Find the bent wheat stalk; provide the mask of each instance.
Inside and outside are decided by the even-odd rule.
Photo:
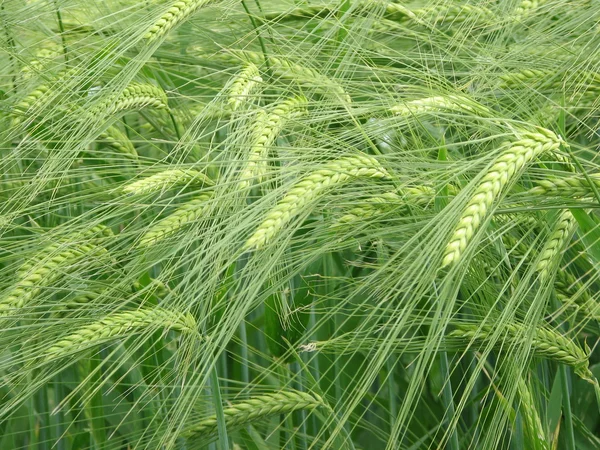
[[[313,410],[325,404],[319,395],[303,392],[290,390],[256,396],[243,401],[237,402],[223,410],[226,425],[228,429],[237,428],[264,418],[275,415],[282,415],[291,413],[300,410]],[[189,438],[205,438],[217,433],[217,426],[218,420],[215,414],[191,426],[188,430],[184,431],[183,435]]]
[[[81,259],[90,258],[94,260],[109,256],[105,248],[91,243],[83,243],[67,247],[63,244],[59,243],[49,245],[39,254],[24,263],[17,271],[18,280],[15,285],[0,301],[0,316],[16,313],[38,295],[42,288],[51,285],[61,277],[64,273]]]
[[[203,173],[192,169],[169,169],[131,183],[123,187],[123,192],[127,194],[136,195],[148,194],[170,188],[176,185],[180,185],[197,184],[210,186],[215,184]]]
[[[568,197],[580,197],[593,196],[594,192],[593,188],[585,177],[579,176],[573,176],[561,178],[554,177],[542,180],[536,181],[537,186],[527,191],[526,194],[543,196],[550,194]],[[590,182],[598,189],[600,189],[600,174],[595,173],[589,175]]]
[[[342,158],[326,163],[319,169],[304,177],[291,188],[280,202],[270,211],[251,237],[246,241],[243,250],[260,249],[277,235],[279,231],[308,205],[319,198],[327,190],[357,177],[366,178],[385,179],[390,177],[389,173],[379,163],[375,158],[365,155],[359,155]]]
[[[171,311],[158,307],[130,311],[113,313],[97,321],[82,327],[51,345],[45,352],[44,361],[50,361],[82,350],[99,343],[103,343],[111,339],[127,336],[144,329],[161,328],[175,330],[186,333],[194,333],[196,329],[196,321],[190,313],[185,314]]]
[[[138,159],[138,155],[133,144],[129,139],[125,133],[124,133],[115,126],[110,126],[98,136],[97,141],[103,141],[107,145],[116,150],[128,158],[137,161]]]
[[[520,176],[522,172],[530,162],[543,153],[557,150],[562,142],[555,134],[548,130],[541,130],[535,133],[531,132],[524,133],[522,138],[512,144],[498,156],[492,165],[484,174],[475,190],[474,194],[468,202],[446,247],[441,267],[449,266],[458,262],[462,254],[478,228],[488,215],[493,205],[504,189]]]
[[[143,37],[143,39],[150,43],[164,36],[172,29],[186,20],[199,9],[217,1],[218,0],[177,0],[172,2],[171,6],[148,30]]]
[[[252,144],[250,149],[246,167],[240,177],[240,183],[239,188],[242,190],[248,188],[257,177],[259,181],[265,171],[267,154],[269,148],[274,142],[285,126],[287,122],[306,113],[306,109],[307,101],[305,97],[294,97],[277,104],[269,115],[260,112],[252,131]]]
[[[554,264],[558,262],[565,246],[577,227],[577,222],[572,214],[569,210],[564,210],[559,216],[555,224],[552,232],[542,251],[536,266],[536,271],[540,273],[540,280],[543,282],[549,276]]]
[[[213,196],[208,193],[202,194],[180,207],[170,215],[154,224],[142,237],[138,243],[138,247],[148,247],[154,245],[169,236],[175,233],[185,225],[194,221],[202,216],[206,209],[208,200]]]
[[[503,327],[504,333],[501,339],[497,344],[506,350],[515,345],[530,344],[534,356],[553,360],[571,366],[579,377],[594,384],[595,379],[589,368],[589,354],[571,340],[554,330],[541,327],[534,329],[532,340],[527,340],[528,332],[521,324],[508,324]],[[486,342],[490,340],[493,334],[492,327],[486,326],[459,324],[456,329],[448,334],[452,337],[458,337],[475,341]]]
[[[229,63],[239,63],[240,60],[248,63],[252,63],[260,67],[267,64],[274,75],[286,79],[291,79],[303,86],[312,89],[320,90],[322,87],[340,97],[345,103],[351,103],[351,98],[342,86],[314,69],[297,64],[280,57],[269,56],[265,59],[264,54],[246,50],[229,50],[219,57]]]
[[[158,109],[168,109],[168,100],[165,92],[159,87],[147,83],[131,82],[118,96],[105,99],[99,104],[92,109],[91,114],[96,114],[110,116],[122,111],[152,107]]]
[[[250,94],[263,80],[260,76],[258,67],[254,63],[249,63],[242,71],[238,73],[233,81],[229,90],[228,103],[229,107],[233,111],[237,110],[243,103],[247,101]]]

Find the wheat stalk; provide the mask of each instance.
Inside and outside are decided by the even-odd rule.
[[[537,186],[527,191],[526,194],[544,196],[550,194],[558,195],[568,197],[582,197],[594,195],[594,190],[589,182],[590,181],[597,189],[600,189],[600,173],[589,174],[589,180],[584,177],[580,176],[563,177],[563,178],[554,177],[536,181]]]
[[[562,142],[555,134],[548,130],[544,130],[536,133],[526,132],[521,139],[513,143],[497,157],[492,165],[484,174],[462,213],[458,223],[446,247],[442,263],[442,268],[457,262],[480,225],[487,216],[491,208],[501,193],[514,179],[518,178],[528,163],[544,152],[557,150]]]
[[[131,82],[117,97],[112,96],[104,100],[93,108],[91,114],[94,115],[98,114],[107,116],[115,114],[119,112],[134,109],[141,109],[147,107],[152,107],[158,109],[168,109],[168,100],[164,91],[159,87],[147,83]]]
[[[192,15],[199,9],[217,1],[215,0],[177,0],[172,3],[170,7],[148,30],[143,37],[148,43],[152,42],[164,36],[172,29],[189,18]]]
[[[532,339],[528,340],[528,331],[522,324],[508,324],[503,326],[503,339],[496,344],[509,351],[511,346],[530,343],[534,356],[552,360],[571,366],[577,375],[583,379],[593,383],[594,378],[589,369],[589,355],[575,343],[561,334],[551,329],[541,327],[535,328]],[[488,326],[457,324],[457,329],[449,333],[449,337],[458,337],[469,340],[486,342],[490,340],[494,332],[492,328]]]
[[[157,307],[122,312],[112,313],[97,321],[81,327],[72,333],[51,345],[45,352],[44,360],[48,361],[77,352],[96,344],[112,339],[128,335],[146,328],[158,327],[175,330],[186,333],[194,333],[196,329],[196,323],[194,318],[190,313],[184,314]]]
[[[18,279],[16,284],[0,301],[0,316],[14,313],[32,300],[40,292],[43,287],[51,285],[64,274],[66,269],[73,266],[80,259],[92,257],[94,259],[105,257],[109,254],[104,248],[90,242],[77,244],[66,248],[64,244],[56,243],[46,246],[43,251],[21,265],[16,271]]]
[[[228,98],[228,104],[231,110],[234,111],[238,109],[248,98],[251,92],[263,81],[260,76],[258,67],[254,63],[249,63],[245,68],[236,75],[230,86]]]
[[[221,54],[220,58],[229,63],[239,63],[240,60],[246,63],[252,63],[259,67],[267,65],[271,70],[274,75],[286,79],[291,79],[308,88],[319,90],[321,86],[326,88],[333,92],[345,102],[350,103],[351,99],[342,86],[322,74],[318,71],[292,62],[284,58],[280,57],[268,56],[265,61],[264,54],[246,50],[228,50],[227,53]]]
[[[129,139],[126,134],[119,130],[119,128],[115,126],[110,126],[98,136],[97,140],[105,142],[106,144],[125,156],[136,161],[138,160],[138,155],[133,144]]]
[[[146,194],[156,192],[170,188],[176,185],[181,185],[198,184],[211,186],[215,184],[203,173],[192,169],[168,169],[155,174],[138,180],[123,187],[123,192],[127,194],[136,195]]]
[[[375,158],[365,155],[357,155],[342,158],[326,163],[319,169],[304,177],[289,190],[284,197],[267,215],[263,221],[244,245],[244,250],[257,249],[261,248],[270,240],[295,216],[303,211],[305,206],[316,200],[328,189],[357,177],[382,179],[390,177],[389,173],[383,168]]]
[[[394,114],[402,116],[412,116],[438,112],[460,112],[480,115],[483,114],[492,117],[493,115],[490,110],[465,96],[461,96],[449,94],[445,96],[430,97],[409,101],[402,104],[391,107],[390,111]]]
[[[300,410],[312,410],[325,405],[324,402],[318,395],[305,392],[288,390],[254,397],[235,403],[230,406],[223,409],[226,427],[229,429],[237,428],[264,418],[275,415],[282,415],[291,413]],[[189,438],[203,438],[208,437],[217,433],[217,426],[218,420],[215,414],[194,424],[187,430],[183,434]]]
[[[536,271],[540,273],[540,278],[542,282],[549,276],[550,271],[561,255],[565,245],[571,237],[577,226],[577,222],[569,210],[563,210],[559,216],[556,222],[548,240],[545,244],[536,266]]]
[[[251,132],[252,138],[252,142],[246,166],[240,176],[240,180],[239,190],[247,189],[258,176],[259,182],[266,169],[267,161],[266,161],[268,149],[272,145],[287,123],[289,121],[306,114],[306,109],[307,101],[305,97],[293,97],[277,104],[269,114],[259,113]]]
[[[170,215],[159,221],[149,228],[147,232],[142,236],[137,247],[148,247],[154,245],[169,236],[175,233],[181,228],[187,224],[192,222],[202,216],[206,209],[208,200],[212,197],[212,193],[205,193],[186,203],[180,207]]]

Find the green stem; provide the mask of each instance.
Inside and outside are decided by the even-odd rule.
[[[216,367],[212,367],[210,374],[210,387],[213,400],[213,405],[215,409],[215,413],[217,418],[217,427],[219,440],[218,445],[218,450],[229,450],[230,448],[228,439],[221,395],[219,385],[218,375]]]
[[[565,439],[566,437],[567,450],[576,450],[573,423],[573,419],[570,401],[570,392],[568,368],[564,365],[561,365],[559,375],[561,379],[561,384],[563,404],[564,422],[564,427],[566,434]]]
[[[442,351],[440,354],[440,367],[442,379],[444,380],[443,397],[443,401],[445,409],[445,415],[449,417],[449,422],[451,423],[455,415],[455,409],[453,401],[453,395],[447,353]],[[449,440],[446,447],[451,450],[460,450],[456,427],[454,427]]]
[[[64,26],[62,20],[60,9],[57,4],[56,0],[54,0],[54,5],[56,10],[56,14],[60,32],[61,40],[63,48],[63,52],[65,60],[65,63],[68,67],[69,60],[68,55],[68,51],[66,42]]]

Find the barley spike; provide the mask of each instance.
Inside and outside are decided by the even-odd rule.
[[[209,186],[214,184],[204,173],[191,169],[168,169],[147,177],[137,180],[123,187],[123,192],[127,194],[136,195],[148,194],[170,188],[176,185],[200,184]]]
[[[543,195],[551,194],[569,197],[580,197],[591,196],[594,192],[587,179],[581,176],[572,176],[570,177],[558,178],[554,177],[542,180],[536,181],[537,186],[526,192],[526,194],[535,195]],[[600,173],[589,174],[590,180],[598,190],[600,188]]]
[[[577,226],[577,222],[569,210],[564,210],[559,216],[555,224],[552,232],[542,251],[535,270],[540,273],[540,278],[542,281],[547,278],[553,265],[559,258],[562,253],[563,249]]]
[[[229,107],[233,111],[237,110],[248,98],[250,94],[255,88],[260,83],[263,81],[259,74],[258,66],[250,62],[242,71],[237,74],[231,85],[229,90],[228,103]]]
[[[528,163],[545,152],[557,150],[562,142],[555,134],[548,130],[544,130],[536,133],[531,132],[525,133],[521,139],[513,143],[497,157],[493,164],[482,177],[473,195],[463,211],[456,228],[446,247],[442,265],[444,267],[454,264],[459,260],[475,232],[486,217],[494,203],[502,192],[514,179],[518,178]]]
[[[184,314],[171,311],[158,307],[113,313],[97,321],[82,327],[51,345],[45,352],[45,362],[85,349],[92,345],[106,341],[110,339],[125,336],[145,328],[160,327],[167,329],[171,329],[186,333],[193,333],[196,329],[196,322],[191,314]]]
[[[390,177],[389,173],[373,157],[365,155],[357,155],[342,158],[328,162],[319,169],[304,177],[291,188],[280,202],[269,212],[264,220],[244,245],[244,250],[259,249],[275,236],[296,215],[303,211],[305,206],[316,200],[327,190],[356,177],[384,179]]]
[[[233,404],[223,410],[226,425],[228,429],[233,428],[237,428],[269,416],[288,414],[300,410],[312,410],[325,405],[323,401],[318,395],[305,392],[295,391],[290,390],[257,396]],[[185,431],[184,435],[190,438],[197,438],[208,437],[217,433],[217,417],[214,415],[198,422]]]
[[[574,342],[556,331],[543,327],[539,327],[534,330],[533,337],[530,342],[534,356],[550,359],[573,367],[576,374],[586,381],[592,382],[594,378],[589,369],[589,355]],[[480,341],[485,341],[489,340],[493,330],[488,326],[462,324],[457,326],[457,330],[452,331],[448,336]],[[509,324],[504,326],[504,339],[500,342],[505,349],[513,345],[523,344],[528,333],[521,324]]]
[[[137,161],[138,159],[138,155],[132,143],[129,139],[126,134],[119,130],[119,128],[115,126],[110,126],[98,136],[97,140],[105,142],[109,146],[130,159]]]
[[[179,207],[175,212],[154,224],[142,237],[138,245],[140,247],[148,247],[155,244],[176,232],[185,225],[194,221],[201,216],[205,212],[207,205],[207,201],[211,198],[212,194],[203,194]]]
[[[295,97],[278,103],[269,114],[259,113],[252,130],[252,142],[246,167],[240,177],[240,184],[239,188],[243,190],[251,185],[252,181],[257,177],[261,177],[265,171],[266,161],[268,149],[273,143],[286,125],[288,121],[305,114],[307,101],[305,97]]]
[[[187,19],[199,9],[216,1],[214,0],[177,0],[172,3],[170,7],[149,29],[143,37],[149,43],[154,41],[164,36],[172,29]]]

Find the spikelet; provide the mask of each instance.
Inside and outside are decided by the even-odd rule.
[[[494,18],[494,12],[485,7],[472,5],[438,5],[420,8],[412,10],[396,2],[386,2],[366,0],[357,3],[357,7],[351,12],[359,16],[383,10],[383,18],[396,21],[405,25],[426,23],[431,24],[449,23],[458,24],[475,19],[481,20]],[[283,13],[271,13],[265,14],[265,20],[285,21],[312,18],[334,16],[340,10],[338,6],[321,5],[309,6],[300,7]]]
[[[316,70],[294,63],[284,58],[279,57],[269,56],[267,59],[268,65],[271,69],[274,75],[286,79],[290,79],[295,81],[301,85],[311,89],[321,90],[322,87],[325,93],[332,92],[344,101],[350,103],[351,99],[342,86],[322,74]],[[229,63],[239,63],[240,60],[261,67],[266,65],[265,58],[263,54],[251,51],[243,50],[230,50],[219,57]]]
[[[129,139],[126,134],[121,131],[117,126],[110,126],[98,136],[97,140],[102,141],[106,144],[128,158],[137,161],[138,159],[138,155],[133,144]]]
[[[535,400],[523,377],[518,376],[517,390],[519,397],[519,409],[523,418],[525,432],[532,446],[529,448],[544,450],[549,450],[546,440],[541,420],[537,409],[535,405]]]
[[[251,134],[252,141],[246,166],[240,177],[240,182],[239,189],[243,190],[249,187],[258,176],[259,182],[266,169],[267,163],[266,159],[268,150],[288,122],[306,113],[306,98],[302,97],[294,97],[276,104],[274,108],[268,115],[260,112],[254,124]]]
[[[50,91],[50,87],[46,84],[41,84],[27,94],[27,96],[13,106],[12,111],[12,120],[11,127],[17,126],[21,121],[23,116],[29,117],[35,113],[37,108],[41,104],[43,99]]]
[[[269,212],[264,220],[244,245],[244,250],[259,249],[279,233],[281,229],[298,214],[304,211],[304,207],[316,200],[329,189],[357,177],[383,179],[390,177],[389,173],[383,168],[375,158],[365,155],[357,155],[342,158],[328,162],[319,169],[304,177],[291,188],[280,202]]]
[[[513,143],[497,157],[493,164],[482,177],[474,193],[462,213],[458,223],[446,247],[442,263],[442,268],[457,262],[480,225],[485,219],[494,203],[503,191],[512,181],[520,176],[526,165],[543,153],[557,150],[562,142],[555,134],[548,130],[542,130],[536,133],[525,133],[521,139]]]
[[[24,263],[17,270],[18,282],[0,301],[0,316],[7,315],[14,313],[27,304],[40,292],[43,287],[52,285],[58,279],[70,268],[80,260],[90,258],[95,259],[108,257],[108,252],[104,248],[88,241],[88,243],[82,243],[70,246],[59,243],[47,245],[42,252]]]
[[[212,197],[212,194],[207,193],[201,195],[178,208],[175,212],[154,224],[142,237],[139,242],[138,247],[148,247],[154,245],[169,236],[175,233],[185,225],[194,221],[202,216],[206,209],[208,200]]]
[[[159,307],[155,307],[123,312],[112,313],[97,321],[81,327],[72,333],[51,345],[45,352],[44,360],[48,361],[68,355],[115,338],[126,336],[144,329],[160,328],[176,330],[185,333],[194,333],[196,329],[196,322],[191,314],[184,314],[167,310]]]
[[[427,186],[420,186],[418,187],[408,187],[400,189],[401,195],[397,192],[393,191],[370,197],[358,207],[352,209],[338,219],[331,227],[334,228],[358,222],[364,221],[377,216],[386,210],[389,205],[394,205],[409,204],[419,206],[425,206],[434,200],[435,190]]]
[[[147,177],[138,180],[123,187],[123,192],[132,195],[139,195],[157,192],[170,188],[176,185],[188,185],[190,184],[215,185],[204,173],[191,169],[168,169]]]
[[[564,304],[570,307],[576,307],[586,317],[600,322],[600,304],[590,293],[584,284],[566,270],[559,270],[556,274],[554,285],[556,289],[557,298]]]
[[[92,109],[91,114],[96,115],[96,114],[110,116],[122,111],[140,109],[147,107],[152,107],[158,109],[164,109],[168,108],[168,101],[165,92],[160,88],[151,84],[145,83],[131,82],[118,96],[106,99]]]
[[[499,75],[500,83],[500,88],[507,89],[520,89],[525,88],[530,89],[533,85],[539,89],[543,87],[550,91],[563,90],[567,87],[571,91],[579,93],[584,92],[591,93],[597,95],[600,91],[600,74],[593,72],[585,71],[577,73],[577,77],[565,80],[557,77],[557,72],[546,69],[526,69],[519,71]]]
[[[488,116],[493,116],[490,110],[484,106],[479,104],[465,96],[450,95],[424,98],[410,101],[391,107],[390,111],[394,114],[402,116],[413,116],[441,112],[459,112],[479,115],[484,114]]]
[[[559,216],[555,224],[552,232],[542,251],[536,266],[536,271],[540,273],[540,279],[542,282],[549,276],[550,272],[554,265],[559,260],[565,245],[571,237],[577,226],[577,222],[569,210],[563,210]]]
[[[535,14],[536,10],[545,3],[548,1],[546,0],[522,0],[517,6],[514,11],[512,15],[514,20],[521,21],[526,19]]]
[[[62,47],[51,41],[49,44],[35,52],[35,56],[33,60],[29,61],[28,64],[21,68],[21,74],[24,79],[29,79],[34,75],[42,72],[48,67],[51,62],[61,56],[63,52]]]
[[[233,111],[237,110],[248,98],[252,91],[263,81],[259,74],[259,70],[255,64],[249,63],[243,70],[236,75],[229,89],[228,102],[229,107]]]
[[[573,176],[560,178],[554,177],[536,181],[537,186],[526,192],[526,194],[537,195],[546,195],[550,194],[568,197],[582,197],[595,195],[593,189],[586,178],[581,176]],[[600,173],[589,174],[589,179],[598,190],[600,190]]]
[[[235,403],[228,407],[224,408],[223,412],[227,429],[237,428],[256,421],[270,416],[288,414],[300,410],[312,410],[324,405],[323,400],[317,395],[304,392],[288,390],[254,397]],[[184,436],[191,438],[205,438],[217,433],[217,417],[214,415],[200,421],[192,426],[184,432]]]
[[[511,346],[517,345],[530,344],[534,356],[552,360],[571,366],[579,377],[593,383],[594,378],[589,369],[589,355],[574,342],[556,331],[541,327],[535,329],[531,340],[527,340],[528,334],[523,325],[519,324],[503,325],[504,333],[501,340],[496,344],[509,351]],[[461,324],[448,335],[451,337],[458,337],[475,341],[488,341],[493,334],[492,328],[488,326],[481,327],[477,325]]]
[[[170,8],[152,25],[143,37],[143,39],[150,43],[164,36],[172,29],[186,20],[199,9],[208,5],[216,1],[217,0],[177,0],[172,3]]]

